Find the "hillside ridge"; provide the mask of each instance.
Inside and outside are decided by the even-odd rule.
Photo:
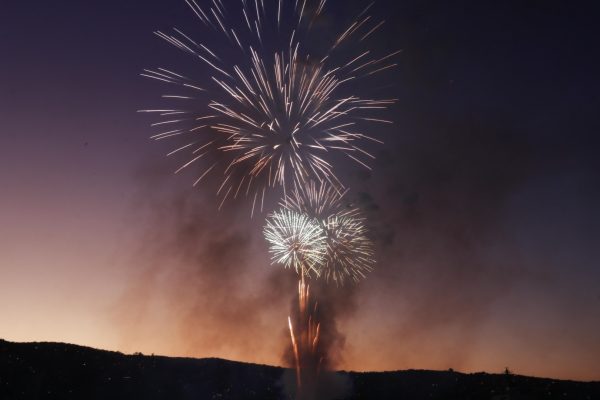
[[[15,343],[0,339],[0,400],[23,399],[187,399],[292,399],[294,371],[280,367],[214,358],[171,357],[136,353],[129,355],[116,351],[103,350],[85,346],[54,342]],[[600,399],[600,382],[582,382],[515,375],[509,372],[503,374],[475,373],[464,373],[452,371],[406,370],[381,372],[340,372],[326,374],[327,387],[336,389],[330,394],[321,398],[354,399],[395,399],[402,398],[414,400],[427,399],[451,400],[486,399],[498,400],[513,399],[560,399],[589,400]]]

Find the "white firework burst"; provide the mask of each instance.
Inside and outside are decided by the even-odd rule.
[[[294,268],[298,274],[309,276],[319,276],[326,254],[326,248],[325,235],[321,226],[313,219],[304,214],[298,213],[285,208],[268,215],[264,229],[264,236],[269,244],[269,250],[273,264],[280,264],[287,268]]]
[[[323,261],[322,274],[327,281],[332,281],[339,285],[343,285],[346,279],[350,279],[355,282],[365,278],[366,274],[372,271],[375,263],[375,251],[373,243],[366,235],[366,231],[363,220],[350,216],[338,216],[334,215],[329,217],[324,223],[324,229],[326,240],[327,251]]]

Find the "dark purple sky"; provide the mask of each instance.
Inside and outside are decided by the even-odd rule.
[[[377,148],[373,174],[348,163],[340,166],[353,195],[366,210],[379,251],[379,268],[357,287],[337,295],[347,303],[337,322],[347,341],[340,367],[361,370],[424,368],[501,371],[506,365],[517,373],[583,379],[600,379],[600,223],[599,98],[597,29],[592,7],[552,1],[379,1],[373,15],[388,21],[373,47],[384,52],[403,48],[398,68],[387,76],[390,96],[400,99],[389,114],[396,124],[379,133],[386,144]],[[152,31],[179,25],[200,36],[204,33],[183,1],[30,2],[7,0],[0,15],[0,303],[0,337],[15,341],[44,340],[74,342],[104,348],[202,357],[211,355],[266,363],[280,363],[287,308],[292,297],[269,262],[260,232],[262,217],[251,219],[234,205],[217,214],[213,186],[191,190],[192,175],[171,175],[179,163],[164,156],[173,146],[149,141],[151,120],[135,111],[158,104],[157,85],[138,76],[143,68],[160,65],[205,68],[154,37]],[[352,6],[343,1],[329,0],[326,14],[333,27]]]

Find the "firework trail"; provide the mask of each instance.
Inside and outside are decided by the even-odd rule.
[[[310,302],[310,287],[306,283],[304,279],[300,279],[298,286],[298,313],[296,321],[297,323],[296,328],[292,322],[292,317],[288,315],[288,321],[295,363],[296,378],[297,386],[297,399],[312,398],[311,392],[315,389],[323,362],[322,352],[320,348],[320,323],[316,317],[318,304]]]
[[[372,270],[375,263],[374,254],[374,245],[366,234],[365,219],[358,208],[344,201],[345,192],[323,182],[319,183],[311,181],[302,190],[296,189],[282,201],[281,205],[291,210],[310,216],[322,227],[326,240],[326,253],[322,260],[321,275],[328,281],[332,281],[339,285],[343,285],[346,279],[356,282],[364,278],[366,274]]]
[[[157,114],[160,118],[153,126],[161,130],[152,137],[157,140],[183,136],[184,141],[168,155],[187,151],[189,159],[176,171],[181,171],[201,161],[210,159],[197,176],[195,186],[209,173],[223,174],[217,193],[221,207],[226,200],[243,196],[252,198],[252,214],[259,201],[261,211],[266,191],[279,187],[285,191],[288,184],[303,185],[310,179],[328,182],[338,187],[342,186],[335,173],[330,154],[337,151],[366,168],[373,156],[365,150],[363,144],[368,141],[381,142],[366,133],[370,125],[391,122],[379,116],[395,99],[363,98],[356,89],[365,87],[364,79],[396,67],[393,58],[400,51],[376,56],[367,44],[385,22],[375,20],[368,15],[371,4],[318,54],[311,54],[304,43],[324,41],[322,37],[310,39],[314,26],[327,8],[327,0],[319,0],[317,7],[307,4],[307,0],[250,0],[228,1],[226,6],[222,0],[203,1],[202,6],[195,0],[185,0],[206,30],[205,34],[216,47],[195,39],[176,27],[171,33],[156,32],[157,36],[190,55],[202,65],[206,78],[198,81],[178,72],[163,67],[144,70],[142,75],[179,89],[177,93],[164,94],[165,101],[176,102],[171,106],[140,111]]]

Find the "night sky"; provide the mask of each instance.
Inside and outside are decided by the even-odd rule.
[[[376,133],[386,145],[372,147],[377,156],[372,173],[351,162],[341,162],[339,171],[351,190],[349,196],[365,210],[378,251],[378,268],[357,286],[332,290],[340,350],[336,367],[357,370],[387,370],[413,368],[500,372],[506,367],[519,374],[600,381],[600,249],[599,72],[597,11],[581,3],[534,0],[504,1],[467,1],[379,0],[372,14],[387,21],[372,48],[381,51],[404,50],[397,58],[398,67],[385,75],[385,95],[399,99],[387,115],[395,123]],[[172,175],[183,160],[165,156],[176,144],[149,140],[151,118],[135,111],[160,105],[160,86],[139,76],[144,67],[167,66],[204,70],[204,66],[156,38],[152,31],[179,26],[211,43],[203,28],[183,0],[30,2],[5,0],[0,15],[0,338],[15,341],[61,341],[120,351],[199,357],[209,356],[280,365],[287,341],[286,318],[294,293],[294,274],[271,265],[261,231],[265,214],[251,218],[245,202],[231,203],[219,212],[214,181],[192,188],[194,172]],[[349,9],[369,2],[329,0],[324,27],[337,30]]]

